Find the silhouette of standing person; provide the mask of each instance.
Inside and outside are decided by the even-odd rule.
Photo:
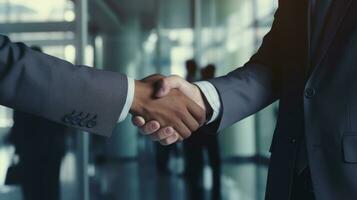
[[[212,170],[213,182],[212,187],[211,198],[212,200],[216,200],[220,199],[221,191],[221,182],[220,178],[221,172],[221,162],[219,146],[219,140],[218,136],[219,134],[213,131],[209,128],[203,128],[198,130],[198,135],[201,141],[202,153],[206,150],[206,151],[208,155],[208,162]],[[214,78],[215,74],[216,67],[212,64],[209,64],[207,67],[201,70],[201,76],[202,80],[208,80]]]
[[[9,167],[13,169],[9,175],[10,170],[9,168],[7,177],[6,184],[10,185],[14,184],[18,184],[22,187],[23,195],[25,200],[60,200],[60,181],[59,179],[61,162],[65,152],[65,134],[66,128],[61,125],[42,118],[18,111],[14,111],[14,117],[13,115],[14,124],[11,130],[9,138],[9,142],[15,146],[15,152],[19,157],[19,161],[15,166]],[[40,47],[32,47],[33,50],[41,51]]]
[[[171,152],[175,152],[176,157],[179,153],[177,152],[179,152],[177,144],[173,144],[169,146],[163,146],[158,143],[156,143],[156,165],[158,173],[162,175],[167,175],[171,173],[168,166],[170,158]],[[192,82],[196,80],[196,77],[197,65],[195,61],[191,59],[186,61],[186,69],[187,73],[186,78],[187,81]],[[184,159],[186,161],[184,174],[187,175],[187,160],[189,156],[188,148],[185,142],[183,144]]]
[[[184,141],[184,145],[186,150],[186,172],[188,185],[189,195],[189,199],[198,200],[205,199],[205,194],[203,186],[203,179],[205,162],[204,161],[204,152],[207,152],[208,158],[208,163],[212,170],[212,175],[213,179],[212,188],[210,195],[212,200],[219,200],[221,197],[221,183],[220,179],[221,169],[221,163],[219,150],[218,133],[212,131],[209,127],[205,127],[200,129],[193,133],[191,137]],[[212,64],[201,70],[201,76],[202,80],[206,80],[214,78],[215,70],[215,66]]]

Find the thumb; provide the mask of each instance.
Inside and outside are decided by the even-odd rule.
[[[181,84],[183,79],[180,77],[176,75],[174,75],[163,79],[158,82],[158,89],[155,95],[156,97],[160,98],[165,96],[173,89],[179,89],[181,88]]]

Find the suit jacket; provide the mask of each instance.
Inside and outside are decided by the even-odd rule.
[[[127,92],[127,78],[122,74],[98,70],[84,66],[74,65],[65,61],[33,50],[21,43],[13,43],[5,36],[0,35],[0,104],[17,110],[35,115],[59,123],[93,133],[109,136],[113,129],[125,104]]]
[[[260,48],[247,64],[225,76],[210,81],[217,89],[220,95],[223,111],[217,125],[220,130],[260,110],[275,101],[280,99],[278,120],[271,147],[272,152],[267,184],[266,199],[271,200],[288,200],[291,194],[292,182],[299,144],[304,133],[305,134],[309,163],[315,194],[317,200],[350,200],[357,199],[357,80],[357,1],[349,0],[335,0],[328,14],[324,28],[320,37],[317,50],[314,57],[309,57],[310,33],[309,26],[310,22],[308,0],[280,0],[279,5],[271,31],[266,35]]]

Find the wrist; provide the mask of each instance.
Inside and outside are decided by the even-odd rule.
[[[135,90],[134,94],[133,103],[132,104],[129,112],[132,114],[137,113],[141,113],[142,111],[142,109],[145,103],[145,95],[147,99],[148,94],[147,94],[150,90],[151,89],[147,88],[147,85],[141,81],[135,80]]]

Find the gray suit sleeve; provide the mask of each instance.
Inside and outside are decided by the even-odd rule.
[[[0,35],[0,104],[17,110],[25,112],[76,128],[93,133],[108,136],[110,135],[117,121],[125,103],[127,92],[127,77],[118,73],[98,70],[84,66],[78,66],[57,58],[41,53],[34,51],[22,43],[13,43],[5,36]]]
[[[279,99],[281,82],[281,65],[279,61],[279,56],[282,56],[280,49],[282,45],[279,39],[281,37],[278,28],[281,19],[279,17],[279,8],[275,15],[275,19],[271,30],[264,38],[263,42],[257,53],[243,67],[239,68],[225,76],[209,80],[216,88],[220,96],[221,104],[222,105],[220,119],[216,122],[218,131],[223,129],[244,118],[255,113]]]

